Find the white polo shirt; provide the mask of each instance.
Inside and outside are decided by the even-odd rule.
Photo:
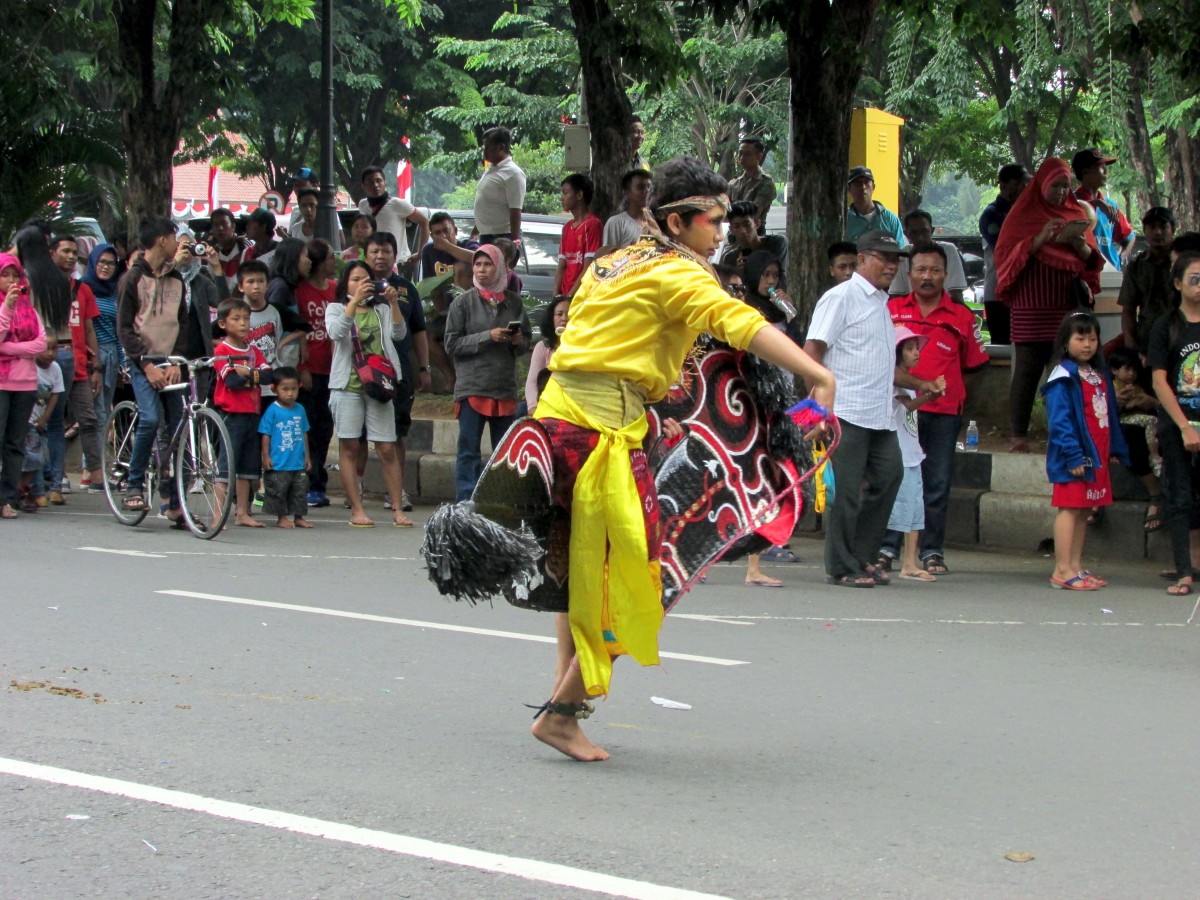
[[[478,181],[474,203],[475,224],[480,235],[489,234],[508,234],[511,230],[510,209],[523,209],[526,187],[525,173],[509,157],[496,164],[488,166]]]
[[[412,254],[409,245],[406,230],[406,220],[415,210],[414,204],[396,197],[390,197],[377,214],[373,213],[369,201],[365,198],[359,201],[359,212],[370,214],[375,217],[378,231],[391,233],[395,237],[397,244],[397,265],[404,263]]]
[[[887,306],[888,294],[877,288],[856,272],[849,280],[832,288],[817,302],[806,338],[824,343],[828,348],[823,362],[837,378],[834,412],[838,417],[862,428],[878,430],[895,430],[892,403],[895,368],[895,332]]]

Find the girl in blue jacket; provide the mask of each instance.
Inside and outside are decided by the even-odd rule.
[[[1088,511],[1113,504],[1108,460],[1119,460],[1128,465],[1128,450],[1119,427],[1119,414],[1115,393],[1101,354],[1099,321],[1090,313],[1081,311],[1067,315],[1057,333],[1054,350],[1058,362],[1042,390],[1048,419],[1047,474],[1053,485],[1052,505],[1058,510],[1054,525],[1055,569],[1050,579],[1052,588],[1092,592],[1108,583],[1083,568],[1082,557]]]

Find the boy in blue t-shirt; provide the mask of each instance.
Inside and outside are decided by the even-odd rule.
[[[264,507],[266,512],[277,516],[277,528],[313,528],[313,524],[304,518],[307,511],[308,471],[311,465],[308,438],[309,424],[304,407],[297,405],[299,390],[299,374],[293,367],[279,367],[274,373],[275,400],[262,415],[259,424],[265,494]]]

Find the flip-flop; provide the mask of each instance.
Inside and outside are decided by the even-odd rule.
[[[912,574],[902,573],[898,576],[902,579],[918,581],[926,583],[937,582],[937,577],[928,572],[922,572],[918,574]]]
[[[365,522],[358,522],[351,520],[347,523],[350,527],[361,528],[371,528],[375,527],[375,523],[369,520]]]
[[[1065,580],[1061,580],[1050,577],[1051,588],[1058,589],[1076,591],[1093,591],[1097,590],[1099,586],[1085,578],[1080,576],[1076,576]]]
[[[748,586],[758,587],[777,588],[783,587],[783,581],[765,576],[754,579],[746,579],[744,583]]]
[[[410,528],[414,527],[414,522],[406,517],[401,517],[401,521],[393,521],[393,527],[404,528]]]
[[[1178,583],[1168,586],[1166,591],[1169,596],[1178,597],[1182,597],[1192,595],[1194,588],[1193,584],[1185,583]]]
[[[0,519],[10,520],[20,518],[20,513],[9,504],[4,504],[0,509]]]
[[[1100,587],[1106,587],[1110,583],[1105,579],[1099,577],[1087,570],[1081,570],[1079,573],[1080,576]]]
[[[792,551],[785,547],[773,547],[763,551],[760,556],[761,561],[782,564],[794,564],[800,562],[800,558]]]
[[[831,576],[827,576],[825,580],[827,584],[850,588],[867,589],[874,588],[877,582],[870,574],[848,574],[840,577]]]

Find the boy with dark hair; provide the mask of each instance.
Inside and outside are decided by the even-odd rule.
[[[738,152],[738,161],[743,170],[743,174],[729,182],[729,195],[732,202],[747,201],[754,203],[756,207],[756,231],[760,234],[765,233],[765,220],[768,212],[777,192],[774,182],[769,175],[762,171],[761,167],[766,155],[766,147],[762,140],[756,137],[746,137],[740,142]],[[786,265],[786,260],[780,256],[782,262]]]
[[[241,264],[254,260],[269,266],[272,257],[279,244],[275,239],[276,217],[269,209],[258,208],[251,213],[246,225],[246,238],[250,243],[242,254]]]
[[[307,187],[297,191],[295,197],[296,206],[300,216],[289,225],[289,236],[303,240],[310,240],[316,237],[316,223],[320,192],[316,188]]]
[[[575,172],[561,181],[561,201],[563,210],[571,214],[572,220],[564,225],[560,242],[560,251],[553,291],[554,296],[571,295],[587,265],[601,245],[603,223],[590,209],[593,192],[593,186],[589,177]]]
[[[265,493],[264,508],[267,513],[277,517],[276,526],[282,528],[312,528],[313,524],[306,520],[308,482],[307,471],[312,465],[307,434],[310,429],[305,409],[297,404],[300,386],[299,373],[292,367],[281,367],[274,372],[275,400],[263,414],[258,424],[258,432],[261,436],[261,451]]]
[[[273,369],[278,365],[278,351],[285,337],[281,317],[277,308],[267,302],[269,275],[267,266],[255,259],[242,264],[238,274],[239,290],[250,311],[249,328],[245,336],[247,341],[258,350],[268,365]],[[267,381],[261,391],[264,409],[274,394]],[[301,340],[304,332],[299,332]]]
[[[648,170],[637,168],[626,172],[622,178],[623,202],[623,209],[605,222],[602,238],[602,246],[613,248],[624,247],[639,239],[643,231],[652,221],[648,211],[649,194],[653,176]]]
[[[760,250],[767,251],[779,261],[781,272],[786,270],[788,249],[786,238],[782,235],[759,235],[760,210],[753,201],[742,200],[732,202],[728,215],[728,244],[722,253],[720,261],[723,265],[729,265],[741,270],[745,260],[753,253]]]
[[[264,527],[250,516],[251,493],[260,476],[260,445],[258,432],[261,398],[260,385],[272,383],[272,370],[260,350],[248,341],[251,324],[251,306],[246,300],[231,298],[221,302],[218,308],[218,323],[225,333],[224,339],[214,347],[214,404],[224,419],[230,438],[227,457],[224,453],[218,461],[218,502],[222,504],[231,479],[236,481],[236,501],[235,524],[246,527]],[[254,277],[257,273],[244,267],[238,275]]]
[[[430,217],[431,242],[422,249],[421,278],[435,277],[454,272],[452,283],[463,291],[472,288],[471,260],[480,243],[469,238],[459,240],[453,217],[447,211],[439,211]],[[445,352],[444,343],[446,317],[454,295],[447,284],[434,289],[431,295],[434,313],[427,321],[428,331],[432,339],[429,344],[430,363],[441,373],[449,392],[454,392],[455,372],[453,362]]]
[[[857,265],[857,250],[855,244],[847,241],[838,241],[830,245],[827,251],[829,266],[829,273],[835,285],[849,280],[855,272]]]
[[[178,365],[158,366],[169,355],[184,356],[188,345],[188,311],[183,278],[173,265],[178,246],[175,224],[164,216],[148,216],[142,219],[139,229],[139,243],[143,251],[120,282],[117,304],[117,333],[128,362],[130,379],[138,407],[138,420],[131,453],[126,493],[121,504],[127,512],[141,512],[149,508],[144,495],[145,475],[153,443],[157,438],[160,421],[165,417],[168,430],[173,430],[182,413],[182,395],[177,391],[159,395],[163,388],[180,383],[183,375]],[[160,494],[169,504],[168,518],[178,522],[181,516],[171,478],[165,477],[160,480]]]

